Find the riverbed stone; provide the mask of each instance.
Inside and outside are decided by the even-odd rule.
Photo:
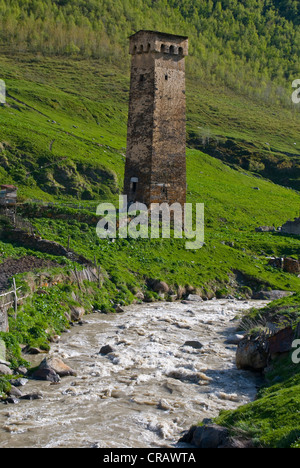
[[[20,400],[24,400],[31,401],[43,399],[43,398],[42,394],[38,393],[34,393],[30,394],[27,394],[20,397]]]
[[[4,402],[6,403],[4,404],[19,404],[20,400],[17,397],[13,396],[8,396],[10,397],[6,398]]]
[[[28,372],[28,369],[26,367],[22,366],[18,367],[16,370],[15,368],[15,372],[17,375],[21,375],[26,376]]]
[[[246,336],[238,345],[236,356],[236,365],[238,369],[258,371],[262,371],[268,364],[268,354],[267,350],[266,343],[262,342],[258,337],[252,337]]]
[[[24,378],[20,378],[16,379],[10,380],[10,384],[14,386],[15,387],[20,387],[25,386],[28,382],[28,380]]]
[[[26,354],[33,355],[44,354],[46,351],[39,349],[41,348],[35,347],[26,346],[23,350],[23,353]]]
[[[226,344],[237,345],[244,339],[244,335],[236,334],[230,336],[229,337],[225,342]]]
[[[202,297],[196,294],[189,294],[186,299],[187,301],[194,302],[203,302],[203,301]]]
[[[252,298],[256,300],[268,300],[272,301],[283,298],[289,296],[293,294],[293,292],[288,291],[276,290],[273,290],[269,291],[262,291],[255,293],[254,294]]]
[[[12,375],[13,373],[13,372],[8,366],[4,364],[0,364],[0,376],[3,375],[1,376],[8,375]]]
[[[39,368],[32,374],[32,378],[36,380],[39,380],[51,382],[60,382],[60,378],[56,372],[52,369],[48,368]]]
[[[203,346],[203,344],[196,340],[192,340],[190,341],[186,341],[184,344],[184,346],[193,347],[191,348],[197,349],[201,349]]]
[[[121,306],[120,304],[117,304],[113,306],[114,309],[116,313],[124,313],[125,311]]]
[[[100,354],[103,355],[107,355],[115,351],[114,350],[110,345],[107,345],[103,346],[100,350]]]
[[[85,310],[83,307],[77,306],[73,306],[71,309],[71,320],[74,321],[80,321],[83,317],[85,314]]]
[[[229,429],[213,424],[208,424],[210,425],[196,426],[191,427],[189,431],[180,439],[180,442],[188,443],[198,448],[218,448],[222,446],[228,442],[229,436]]]
[[[11,386],[11,387],[8,394],[10,397],[14,397],[19,398],[22,396],[22,392],[17,388],[15,386]]]
[[[142,301],[146,298],[145,297],[142,291],[138,291],[135,295],[135,296],[138,300]]]
[[[52,370],[60,377],[72,376],[76,376],[77,375],[75,371],[67,365],[60,359],[56,357],[52,357],[50,358],[45,358],[42,362],[39,367],[39,369],[48,369]]]

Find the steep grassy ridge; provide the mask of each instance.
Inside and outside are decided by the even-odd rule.
[[[0,76],[6,81],[8,96],[7,100],[8,106],[0,107],[1,179],[18,184],[22,196],[52,200],[56,198],[91,200],[96,199],[115,199],[118,192],[122,189],[126,141],[126,126],[128,107],[129,76],[118,69],[96,61],[40,58],[19,55],[14,57],[2,56],[0,60]],[[299,188],[299,164],[297,151],[300,146],[300,122],[299,115],[275,105],[271,106],[255,102],[250,99],[227,90],[204,85],[188,77],[187,86],[188,122],[188,144],[224,160],[234,167],[240,167],[260,173],[282,184]]]

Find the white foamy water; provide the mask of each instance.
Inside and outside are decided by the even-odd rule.
[[[45,447],[90,447],[96,445],[105,448],[173,447],[180,437],[182,431],[205,418],[216,417],[221,409],[233,409],[254,399],[259,381],[258,375],[235,369],[235,346],[225,344],[226,339],[235,332],[236,323],[234,317],[254,306],[261,307],[267,303],[260,301],[213,300],[209,302],[185,304],[177,303],[146,304],[127,307],[125,313],[106,316],[95,314],[86,317],[87,324],[63,335],[60,343],[52,346],[50,354],[61,358],[77,372],[78,376],[65,378],[56,386],[47,382],[30,381],[21,391],[25,394],[40,391],[44,399],[35,401],[22,401],[16,406],[0,405],[0,447]],[[111,344],[114,352],[106,356],[99,355],[100,347]],[[201,341],[202,349],[184,346],[185,341]]]

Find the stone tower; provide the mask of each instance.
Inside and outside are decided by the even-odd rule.
[[[124,193],[128,198],[128,203],[141,202],[150,207],[151,203],[179,203],[183,205],[186,201],[186,109],[185,86],[185,58],[188,54],[188,37],[179,36],[151,31],[140,31],[130,37],[130,52],[132,56],[131,75],[126,164],[125,170]]]

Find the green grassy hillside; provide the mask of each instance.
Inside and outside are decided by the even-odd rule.
[[[1,179],[18,184],[21,195],[32,198],[52,200],[56,198],[90,200],[113,199],[122,188],[126,141],[126,128],[128,105],[129,75],[117,68],[94,60],[84,60],[49,58],[38,58],[28,55],[3,55],[0,59],[0,74],[7,84],[7,105],[0,108]],[[260,173],[280,184],[298,188],[300,178],[298,151],[300,144],[300,118],[288,109],[256,102],[232,91],[203,84],[187,76],[188,132],[188,145],[225,160],[232,166]]]
[[[116,201],[122,189],[125,157],[128,103],[129,76],[112,66],[102,65],[99,61],[49,58],[39,59],[26,55],[6,56],[0,58],[0,72],[6,82],[8,94],[7,105],[0,108],[1,130],[0,183],[17,183],[21,200],[36,199],[60,202],[75,202],[94,207],[105,200]],[[236,271],[242,272],[246,283],[255,289],[264,287],[295,290],[300,286],[297,276],[279,272],[267,266],[267,255],[299,255],[299,241],[291,237],[254,233],[255,227],[262,225],[281,226],[288,218],[294,218],[299,213],[299,194],[293,190],[289,190],[261,178],[237,165],[232,168],[196,149],[189,148],[187,152],[188,186],[188,202],[205,203],[206,231],[206,246],[199,251],[188,252],[180,241],[160,242],[140,241],[137,248],[130,243],[120,241],[105,248],[96,238],[95,224],[88,226],[86,232],[75,233],[71,222],[37,218],[32,220],[44,237],[66,244],[68,235],[72,235],[75,249],[92,260],[96,254],[107,269],[120,268],[126,277],[128,271],[138,272],[139,281],[151,277],[162,277],[173,285],[190,284],[215,291],[229,284]],[[261,105],[227,90],[216,94],[214,89],[187,78],[188,134],[193,137],[208,128],[221,139],[235,139],[269,152],[264,147],[266,141],[279,151],[293,151],[295,141],[300,147],[300,122],[287,110]],[[178,249],[177,260],[172,260],[174,249]]]

